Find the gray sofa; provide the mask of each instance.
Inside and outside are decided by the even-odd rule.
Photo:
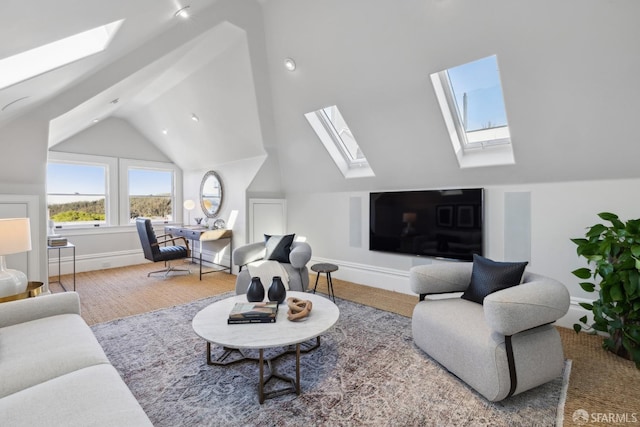
[[[473,262],[461,262],[412,267],[410,271],[410,285],[413,292],[419,294],[421,301],[415,306],[412,318],[412,331],[415,344],[447,369],[490,401],[499,401],[547,382],[561,375],[564,367],[564,356],[559,334],[552,323],[567,313],[569,306],[569,293],[564,285],[550,278],[525,271],[521,284],[489,294],[481,304],[463,299],[452,293],[465,291],[470,282]]]
[[[59,293],[0,304],[0,424],[7,426],[153,426],[147,416],[108,359],[89,327],[80,316],[80,301],[76,292]]]
[[[298,242],[294,241],[291,245],[291,250],[289,256],[289,263],[281,263],[287,272],[289,277],[289,290],[298,291],[304,292],[308,289],[309,281],[309,273],[306,265],[310,261],[312,253],[310,245],[305,242]],[[243,268],[246,264],[263,259],[266,251],[266,246],[264,242],[251,243],[237,248],[233,251],[233,263],[241,268],[236,279],[236,294],[245,294],[250,283],[251,277],[247,268]]]

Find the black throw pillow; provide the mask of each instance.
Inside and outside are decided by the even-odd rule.
[[[471,301],[482,304],[485,297],[494,292],[520,284],[522,279],[523,274],[528,262],[498,262],[473,254],[473,261],[472,273],[469,286],[462,296],[462,298]]]
[[[296,234],[282,235],[269,235],[265,234],[265,240],[266,250],[265,259],[270,260],[274,260],[283,263],[289,263],[289,256],[294,238]]]

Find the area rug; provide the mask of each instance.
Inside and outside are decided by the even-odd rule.
[[[255,362],[248,361],[226,366],[211,366],[206,364],[206,344],[191,329],[191,320],[197,312],[209,304],[231,294],[227,294],[169,308],[96,325],[92,328],[108,357],[156,426],[368,426],[530,426],[551,426],[555,424],[563,387],[563,377],[529,391],[497,403],[489,402],[452,375],[413,344],[409,318],[344,300],[337,300],[341,317],[336,325],[323,336],[319,348],[301,356],[301,395],[288,394],[258,403],[257,388],[258,368]],[[295,375],[294,354],[278,359],[278,371]]]

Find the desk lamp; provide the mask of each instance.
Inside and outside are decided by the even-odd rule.
[[[194,201],[189,199],[189,200],[184,201],[183,206],[187,211],[188,215],[188,220],[186,225],[190,225],[190,217],[191,209],[192,211],[195,207],[195,203]]]
[[[0,219],[0,297],[15,295],[26,291],[28,285],[26,274],[20,271],[6,268],[6,264],[5,255],[7,255],[29,251],[32,249],[31,243],[30,226],[29,218],[11,218],[9,219]]]

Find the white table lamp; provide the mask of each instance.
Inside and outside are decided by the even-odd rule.
[[[187,211],[188,215],[188,218],[187,225],[190,225],[190,213],[195,207],[195,203],[193,200],[189,199],[184,201],[183,206]]]
[[[26,291],[28,282],[26,274],[20,271],[6,268],[6,264],[5,255],[7,255],[29,251],[32,249],[31,243],[30,226],[29,218],[11,218],[9,219],[0,219],[0,298],[18,294]]]

